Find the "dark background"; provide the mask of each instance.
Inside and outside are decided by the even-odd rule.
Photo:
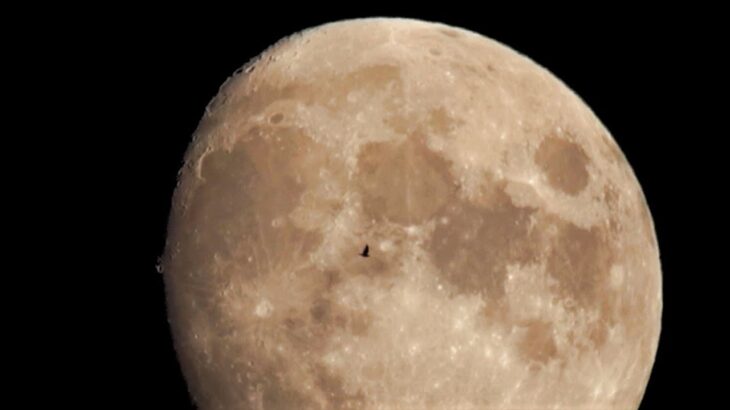
[[[140,11],[109,27],[114,37],[101,47],[113,47],[107,64],[122,70],[108,80],[119,97],[120,131],[125,134],[106,148],[113,154],[124,191],[132,193],[112,200],[122,209],[125,262],[119,268],[125,272],[116,286],[126,294],[114,312],[123,314],[114,338],[125,346],[119,351],[105,353],[108,370],[124,377],[112,387],[118,396],[147,408],[187,409],[192,407],[176,358],[166,318],[162,277],[154,267],[163,250],[170,202],[183,154],[208,102],[229,75],[274,42],[299,30],[344,18],[379,16],[413,17],[458,26],[486,35],[530,57],[562,80],[590,106],[616,139],[639,179],[652,212],[658,236],[664,275],[663,327],[657,358],[641,409],[701,408],[713,390],[711,366],[721,355],[712,355],[710,326],[725,325],[707,312],[720,311],[720,301],[706,293],[722,270],[708,262],[707,227],[719,223],[708,208],[696,204],[718,200],[706,176],[715,173],[705,153],[716,149],[711,135],[700,131],[699,122],[691,113],[707,101],[691,96],[705,72],[701,66],[712,65],[696,27],[705,23],[680,11],[669,14],[628,9],[612,14],[603,9],[548,12],[544,10],[518,11],[455,10],[444,3],[439,10],[417,12],[387,8],[376,10],[293,10],[281,4],[278,10],[216,10],[211,14],[180,18],[174,10],[150,16]]]

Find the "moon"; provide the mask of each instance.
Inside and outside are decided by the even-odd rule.
[[[336,22],[313,28],[279,41],[228,79],[205,111],[186,154],[172,202],[167,241],[162,261],[169,319],[179,360],[193,400],[203,409],[638,409],[650,375],[659,340],[662,303],[660,258],[652,218],[640,186],[628,162],[606,128],[584,102],[546,69],[502,44],[471,31],[436,23],[407,19],[371,18]]]

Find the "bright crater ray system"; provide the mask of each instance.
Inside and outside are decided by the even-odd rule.
[[[206,110],[186,155],[173,200],[166,247],[162,262],[170,322],[180,363],[193,399],[203,409],[638,409],[650,374],[658,344],[662,306],[660,261],[652,219],[637,179],[613,138],[584,102],[554,76],[528,58],[480,34],[444,25],[414,20],[377,18],[336,22],[311,29],[282,40],[227,80]],[[369,256],[360,255],[367,243]]]

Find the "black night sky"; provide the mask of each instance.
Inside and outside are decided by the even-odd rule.
[[[119,326],[110,337],[96,341],[106,348],[96,356],[115,377],[108,382],[114,396],[136,404],[138,408],[193,409],[175,355],[166,318],[162,277],[154,268],[163,249],[171,197],[185,149],[207,104],[230,74],[282,37],[315,25],[346,18],[384,16],[419,18],[458,26],[486,35],[526,55],[555,74],[586,102],[610,131],[625,154],[643,188],[656,225],[664,276],[664,320],[658,355],[641,409],[703,408],[710,386],[707,360],[694,352],[713,352],[709,345],[697,341],[714,339],[705,326],[726,326],[727,320],[710,320],[707,311],[722,311],[715,299],[701,297],[709,286],[706,278],[726,273],[703,257],[711,251],[700,243],[709,239],[697,226],[716,225],[709,212],[697,211],[694,198],[712,199],[703,193],[709,184],[695,175],[710,172],[702,158],[712,145],[707,136],[693,132],[687,117],[699,102],[687,96],[701,76],[688,70],[707,60],[697,40],[687,35],[698,22],[678,11],[667,17],[654,10],[643,12],[631,9],[611,13],[603,9],[550,13],[534,10],[490,11],[485,8],[449,10],[449,3],[419,13],[407,8],[292,10],[281,5],[268,11],[213,9],[195,16],[179,17],[176,10],[163,13],[133,12],[105,29],[112,35],[106,46],[115,50],[108,65],[121,69],[108,77],[117,95],[124,132],[106,152],[119,160],[117,171],[130,195],[112,215],[119,215],[125,256],[113,288],[122,295],[111,310]]]

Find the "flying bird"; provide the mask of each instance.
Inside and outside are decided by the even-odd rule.
[[[361,256],[365,257],[369,257],[369,247],[366,243],[366,245],[364,249],[360,255]]]

